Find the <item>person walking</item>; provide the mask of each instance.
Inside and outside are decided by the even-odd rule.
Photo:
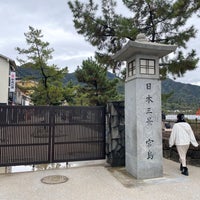
[[[171,134],[169,140],[169,147],[171,147],[175,144],[179,155],[180,167],[181,173],[184,175],[188,176],[189,174],[188,169],[186,163],[186,158],[187,152],[189,148],[190,142],[193,146],[198,147],[199,144],[197,142],[192,129],[190,125],[185,120],[184,114],[181,113],[177,115],[177,121],[174,125],[172,129]]]

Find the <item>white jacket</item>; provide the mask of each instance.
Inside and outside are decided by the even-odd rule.
[[[191,127],[187,122],[178,122],[180,123],[175,123],[172,129],[172,131],[169,140],[169,146],[172,147],[174,145],[189,145],[191,142],[193,146],[197,147],[198,145]]]

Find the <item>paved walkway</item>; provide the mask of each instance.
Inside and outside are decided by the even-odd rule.
[[[190,175],[187,177],[180,174],[178,163],[164,159],[164,172],[163,177],[154,179],[141,180],[137,180],[127,174],[124,168],[113,168],[107,167],[103,164],[74,167],[31,172],[25,172],[5,174],[0,174],[0,200],[186,200],[184,199],[196,200],[200,200],[200,170],[198,167],[188,166]],[[59,184],[45,184],[41,182],[41,179],[50,175],[60,175],[65,176],[69,179],[67,182]]]

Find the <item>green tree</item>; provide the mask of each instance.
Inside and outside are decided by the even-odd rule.
[[[105,105],[108,101],[109,100],[115,100],[119,99],[119,98],[116,87],[118,82],[118,79],[114,79],[110,80],[107,78],[107,70],[103,68],[100,64],[90,58],[86,60],[82,62],[82,66],[77,68],[75,72],[76,78],[77,76],[78,81],[84,83],[82,84],[80,92],[85,95],[85,96],[84,100],[82,97],[82,104],[86,104],[91,105]]]
[[[59,70],[56,65],[48,65],[48,61],[52,58],[52,52],[55,51],[51,48],[49,48],[49,43],[42,41],[43,36],[41,30],[35,29],[29,25],[29,31],[26,33],[24,33],[28,47],[27,49],[23,49],[18,47],[16,49],[20,55],[21,54],[26,55],[26,59],[17,59],[23,67],[31,68],[37,72],[33,76],[27,77],[27,79],[35,81],[36,85],[32,88],[34,91],[31,97],[35,105],[56,105],[60,104],[63,99],[63,88],[62,81],[64,76],[67,72],[67,68]]]
[[[123,45],[129,40],[135,40],[138,33],[145,33],[150,42],[158,42],[164,44],[173,44],[178,46],[176,53],[173,58],[166,58],[161,61],[160,66],[161,73],[164,79],[169,72],[175,77],[183,76],[187,70],[194,70],[197,66],[198,60],[194,49],[187,53],[184,49],[187,49],[187,43],[191,38],[195,38],[197,31],[193,25],[187,26],[186,25],[187,20],[200,9],[200,3],[196,0],[148,0],[121,0],[130,12],[130,17],[124,17],[116,12],[117,2],[114,0],[101,0],[101,7],[92,0],[88,0],[88,3],[82,3],[77,0],[73,1],[68,1],[68,4],[73,14],[74,25],[78,33],[84,36],[87,41],[92,45],[97,47],[96,57],[100,63],[101,62],[111,67],[115,70],[116,68],[120,67],[120,63],[116,64],[111,58],[111,55],[115,53],[122,48]]]
[[[71,81],[67,82],[66,86],[64,88],[64,98],[67,103],[67,104],[72,105],[82,105],[80,97],[81,98],[83,96],[80,91],[81,90],[81,86],[77,84],[74,84],[73,81],[69,80]]]

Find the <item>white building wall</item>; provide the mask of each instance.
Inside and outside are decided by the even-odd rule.
[[[0,103],[6,103],[7,105],[8,101],[8,94],[9,78],[9,61],[8,61],[5,59],[1,57],[0,58]]]

